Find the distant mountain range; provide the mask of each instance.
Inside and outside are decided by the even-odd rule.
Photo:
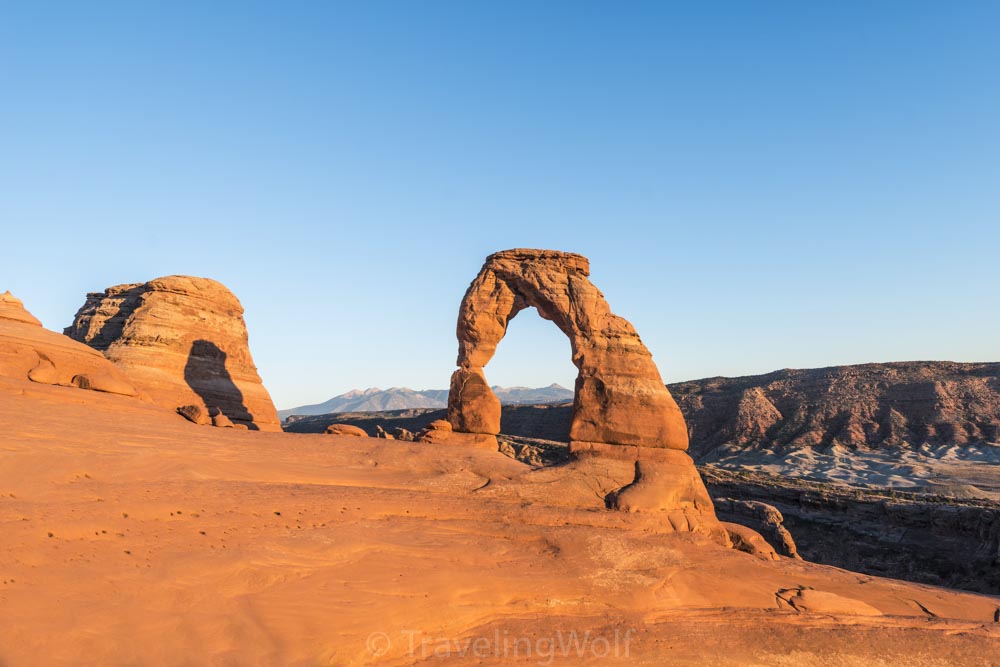
[[[278,411],[279,417],[283,420],[292,415],[315,415],[350,412],[368,412],[398,410],[417,408],[447,408],[448,390],[426,390],[418,391],[403,387],[395,387],[385,390],[373,387],[363,390],[353,390],[318,404],[308,405]],[[555,403],[573,400],[574,391],[556,384],[541,388],[492,386],[493,390],[503,404],[535,404]]]

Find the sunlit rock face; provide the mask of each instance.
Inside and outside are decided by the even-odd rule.
[[[218,410],[233,422],[253,429],[279,431],[280,425],[275,407],[257,372],[250,353],[242,305],[233,293],[219,282],[210,279],[186,276],[169,276],[142,283],[117,285],[97,293],[90,293],[65,334],[100,351],[131,378],[156,403],[172,409],[187,405],[198,405]]]
[[[44,328],[39,320],[26,310],[20,300],[8,291],[0,295],[0,376],[16,380],[27,380],[39,384],[64,386],[134,397],[138,392],[125,374],[92,349],[57,333]]]
[[[612,313],[603,295],[589,279],[589,259],[577,254],[547,250],[513,249],[491,255],[469,287],[460,306],[457,328],[459,351],[449,395],[448,418],[456,434],[472,434],[480,440],[493,437],[500,432],[501,404],[490,388],[484,370],[506,332],[510,320],[527,307],[534,307],[543,318],[551,321],[570,338],[573,362],[578,370],[569,445],[576,456],[627,459],[635,462],[634,482],[606,496],[608,507],[628,512],[665,512],[673,529],[717,531],[718,525],[710,498],[686,450],[689,440],[683,416],[663,381],[649,351],[628,321]]]
[[[527,307],[534,307],[542,318],[553,321],[571,340],[573,363],[578,367],[574,411],[570,435],[572,441],[685,450],[689,441],[682,414],[663,382],[652,357],[629,321],[612,313],[603,295],[589,279],[589,260],[581,255],[548,250],[515,249],[492,254],[466,292],[460,308],[457,330],[459,345],[458,370],[453,374],[449,399],[449,419],[457,431],[495,435],[500,429],[500,404],[487,383],[483,369],[495,353],[511,319]]]

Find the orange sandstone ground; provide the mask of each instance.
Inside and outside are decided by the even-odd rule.
[[[987,665],[1000,663],[1000,624],[993,621],[1000,599],[884,579],[787,559],[767,561],[687,535],[664,534],[655,516],[606,511],[602,497],[633,479],[627,462],[590,460],[537,470],[493,451],[342,436],[264,433],[196,426],[162,408],[125,397],[0,378],[0,665],[401,665],[448,661],[457,664],[822,665]],[[800,612],[781,600],[777,592],[800,587]]]

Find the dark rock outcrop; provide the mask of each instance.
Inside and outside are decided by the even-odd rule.
[[[790,479],[753,472],[724,470],[708,466],[699,468],[708,488],[715,499],[720,518],[732,520],[731,499],[767,504],[780,512],[783,526],[794,536],[798,552],[805,559],[859,572],[997,595],[1000,591],[1000,503],[987,500],[960,499],[886,490],[865,490],[843,485]]]
[[[177,413],[193,423],[199,425],[207,425],[212,424],[212,420],[207,409],[202,406],[193,404],[177,407]]]

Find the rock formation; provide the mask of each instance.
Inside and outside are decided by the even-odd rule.
[[[213,426],[223,428],[235,428],[235,424],[218,408],[213,408],[211,417]]]
[[[208,409],[200,405],[192,404],[178,407],[177,412],[188,420],[198,425],[210,425],[212,422]]]
[[[671,511],[669,519],[676,530],[699,530],[705,522],[718,529],[711,502],[691,459],[684,452],[688,445],[687,429],[681,412],[663,383],[652,357],[629,322],[613,313],[599,290],[589,280],[589,261],[581,255],[547,250],[515,249],[492,254],[468,289],[460,307],[457,330],[459,344],[458,369],[452,374],[447,416],[456,434],[441,439],[442,431],[431,430],[423,437],[451,442],[455,435],[470,434],[479,443],[493,442],[500,431],[501,407],[482,370],[493,356],[512,318],[527,307],[534,307],[542,318],[552,321],[570,338],[573,364],[578,368],[570,433],[570,449],[578,456],[596,455],[636,461],[634,482],[607,497],[608,506],[625,511]]]
[[[335,435],[342,435],[358,437],[369,437],[365,431],[359,427],[345,424],[335,424],[328,427],[325,432],[326,434]]]
[[[138,392],[127,376],[97,352],[86,346],[42,327],[41,323],[25,309],[22,303],[8,291],[0,295],[0,376],[42,384],[72,386],[83,389],[132,396]]]
[[[764,560],[779,560],[779,557],[772,545],[765,540],[763,536],[754,530],[742,524],[726,522],[721,522],[727,532],[734,549],[748,553]]]
[[[807,561],[823,563],[858,572],[996,595],[1000,594],[1000,503],[988,500],[951,498],[876,488],[861,489],[843,485],[800,480],[744,470],[730,471],[709,466],[700,469],[721,520],[747,524],[762,534],[782,555],[791,555],[789,547]],[[795,536],[794,544],[781,534],[784,530]]]
[[[149,395],[157,404],[173,409],[186,405],[217,407],[235,424],[261,430],[278,431],[280,427],[275,408],[259,377],[250,353],[242,305],[226,287],[214,280],[184,276],[170,276],[143,283],[117,285],[99,293],[90,293],[71,325],[64,331],[67,335],[100,351],[131,378],[138,388]]]
[[[800,559],[794,540],[789,532],[783,525],[784,519],[780,511],[771,505],[757,501],[747,501],[730,498],[715,498],[714,503],[716,511],[720,519],[749,527],[758,532],[773,548],[779,554],[793,558]]]
[[[1000,624],[995,623],[998,598],[872,577],[804,561],[766,560],[709,544],[703,535],[669,536],[661,514],[607,512],[597,490],[621,487],[633,478],[633,462],[585,457],[559,466],[531,467],[495,452],[334,436],[249,433],[190,425],[169,411],[129,398],[0,378],[0,519],[4,530],[0,546],[0,664],[54,667],[92,663],[104,666],[217,664],[342,665],[480,664],[485,665],[681,665],[980,666],[996,661]]]
[[[669,390],[676,396],[690,429],[692,455],[700,458],[720,448],[745,450],[763,447],[818,448],[836,445],[852,449],[951,444],[960,445],[1000,441],[1000,363],[899,362],[798,370],[782,370],[763,375],[732,378],[717,377],[669,385]]]
[[[780,554],[874,575],[999,595],[1000,589],[1000,483],[997,478],[997,447],[987,444],[1000,411],[993,410],[1000,363],[909,362],[781,372],[746,378],[716,378],[668,385],[691,426],[690,453],[708,459],[729,441],[734,452],[732,470],[722,469],[717,463],[699,468],[721,521],[744,524],[759,532]],[[783,421],[801,410],[811,425],[802,439],[823,442],[823,434],[835,428],[836,420],[818,416],[848,410],[876,437],[878,421],[861,417],[890,409],[901,416],[893,420],[910,444],[908,450],[878,439],[850,440],[836,448],[836,473],[850,472],[864,488],[825,475],[807,455],[823,446],[787,444],[792,458],[779,467],[758,464],[770,442],[754,436],[779,408]],[[522,443],[539,440],[567,442],[573,406],[503,406],[501,450],[519,460],[537,465]],[[416,432],[445,414],[440,410],[307,417],[287,425],[290,431],[320,433],[337,419],[366,426],[375,422],[399,424]],[[936,437],[951,426],[956,432],[983,434],[967,438],[962,446]],[[903,477],[911,487],[883,488],[892,475]],[[935,396],[945,387],[962,399],[940,400]],[[566,448],[540,451],[546,464],[565,462],[544,456]],[[781,421],[780,434],[793,434],[792,423]]]
[[[9,290],[0,295],[0,319],[8,322],[15,322],[32,325],[38,327],[42,327],[41,322],[25,309],[21,300],[16,298]]]
[[[460,308],[457,331],[459,343],[458,370],[453,373],[449,398],[449,419],[457,431],[493,435],[500,433],[500,403],[485,380],[483,368],[493,356],[510,320],[526,307],[534,307],[542,318],[553,321],[571,340],[573,363],[578,367],[570,441],[686,450],[687,432],[681,412],[664,386],[653,360],[629,321],[612,313],[602,294],[589,280],[589,261],[581,255],[554,251],[517,249],[492,254],[468,289]]]

